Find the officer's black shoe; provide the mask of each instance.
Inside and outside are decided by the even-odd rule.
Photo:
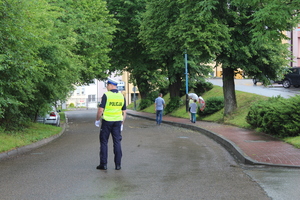
[[[101,170],[107,170],[107,166],[105,165],[100,164],[100,165],[96,167],[96,169]]]
[[[116,165],[115,170],[120,170],[121,168],[121,166],[120,165]]]

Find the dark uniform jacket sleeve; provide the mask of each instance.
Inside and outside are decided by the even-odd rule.
[[[99,107],[104,108],[105,108],[106,103],[107,99],[106,93],[105,95],[104,93],[101,100],[101,104],[100,102]]]
[[[124,104],[122,108],[122,110],[126,110],[126,99],[124,97]]]

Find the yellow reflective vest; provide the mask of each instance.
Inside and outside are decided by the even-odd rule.
[[[120,93],[116,93],[109,91],[105,93],[107,97],[107,100],[105,105],[105,109],[103,115],[103,119],[107,121],[123,121],[122,108],[124,104],[124,96]]]

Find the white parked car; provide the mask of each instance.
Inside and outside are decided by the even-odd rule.
[[[49,112],[44,116],[40,116],[37,118],[37,122],[47,124],[58,126],[60,126],[60,116],[59,111],[56,110],[54,106],[51,106],[52,110]]]

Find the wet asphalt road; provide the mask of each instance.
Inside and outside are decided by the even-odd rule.
[[[225,149],[215,142],[199,133],[168,125],[155,126],[155,122],[128,116],[125,125],[123,133],[123,151],[122,170],[118,171],[114,169],[112,145],[111,139],[109,145],[108,171],[95,170],[99,162],[99,146],[98,135],[99,129],[94,126],[96,110],[68,111],[69,124],[64,134],[53,142],[20,156],[0,162],[0,200],[77,200],[81,199],[88,200],[104,199],[136,200],[147,199],[168,200],[172,199],[177,200],[221,199],[226,200],[238,199],[257,200],[270,199],[259,185],[249,177]]]
[[[261,186],[273,200],[299,200],[300,194],[299,186],[300,176],[299,169],[282,168],[258,167],[251,167],[247,166],[245,171],[249,176],[253,178],[256,182],[260,184]]]

